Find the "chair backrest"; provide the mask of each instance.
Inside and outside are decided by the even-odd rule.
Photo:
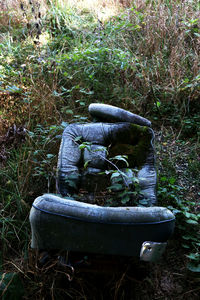
[[[58,172],[57,185],[58,191],[63,197],[68,196],[74,197],[81,190],[88,191],[89,193],[102,191],[115,182],[117,174],[121,173],[124,184],[126,189],[132,189],[131,179],[133,176],[137,178],[140,189],[140,198],[145,206],[150,206],[156,203],[156,195],[155,191],[156,185],[156,176],[154,152],[153,142],[154,136],[153,130],[147,126],[143,126],[127,122],[108,123],[100,122],[95,123],[86,123],[82,124],[76,123],[68,125],[63,133],[58,160]],[[116,189],[120,186],[115,183]],[[124,160],[124,154],[128,158]],[[110,176],[113,179],[110,181]]]

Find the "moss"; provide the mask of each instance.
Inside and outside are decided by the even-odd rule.
[[[152,137],[151,130],[147,127],[142,127],[138,125],[132,124],[130,124],[130,131],[129,129],[128,135],[123,136],[123,139],[119,134],[119,143],[115,143],[115,144],[111,146],[109,153],[110,157],[112,157],[118,155],[127,155],[129,164],[131,168],[137,167],[139,168],[145,163],[148,152],[150,148],[150,145]]]

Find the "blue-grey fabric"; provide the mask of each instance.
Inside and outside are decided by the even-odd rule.
[[[135,207],[102,207],[98,206],[62,198],[54,195],[45,194],[34,201],[30,214],[30,220],[32,232],[32,240],[31,244],[32,248],[43,249],[47,250],[52,249],[60,249],[70,251],[75,251],[89,253],[95,253],[110,254],[130,256],[135,256],[139,257],[141,247],[144,241],[166,242],[173,232],[174,226],[174,216],[168,209],[159,207],[151,207],[147,208]]]
[[[143,126],[151,126],[151,121],[147,119],[136,114],[134,114],[128,111],[111,105],[105,104],[95,103],[93,103],[89,105],[89,112],[91,115],[93,117],[100,120],[101,121],[105,121],[114,122],[112,121],[119,122],[131,122],[129,123],[137,124]]]
[[[51,194],[45,194],[37,198],[34,202],[33,206],[37,209],[45,212],[51,215],[59,215],[64,217],[75,218],[85,221],[91,222],[104,223],[150,223],[152,224],[160,222],[170,221],[174,219],[174,216],[171,211],[166,208],[162,207],[104,207],[87,203],[84,203],[79,201],[75,201],[71,199],[63,198],[59,196]]]
[[[107,154],[109,151],[108,149],[111,144],[117,147],[118,143],[123,144],[135,145],[137,147],[143,146],[146,138],[148,142],[145,149],[140,148],[145,152],[142,158],[142,165],[139,166],[138,177],[142,198],[147,200],[147,206],[150,206],[156,203],[156,175],[154,151],[153,141],[154,139],[154,134],[152,128],[146,127],[145,131],[141,126],[123,122],[124,123],[108,123],[72,124],[66,127],[63,134],[59,155],[58,166],[58,192],[63,196],[69,196],[69,195],[77,192],[80,187],[81,182],[86,182],[85,176],[89,173],[90,175],[89,179],[92,185],[93,180],[90,176],[94,175],[94,182],[96,178],[100,181],[103,180],[103,175],[99,176],[98,172],[105,170]],[[77,141],[77,138],[81,138],[81,142],[91,143],[89,150],[85,148],[81,150]],[[89,170],[82,172],[83,164],[88,161]],[[136,167],[133,164],[130,168]],[[92,172],[92,168],[94,168],[94,172]],[[120,153],[122,156],[124,153]]]

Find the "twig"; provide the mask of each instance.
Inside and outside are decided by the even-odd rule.
[[[192,290],[186,292],[181,296],[183,296],[190,293],[200,290],[200,287],[199,287],[197,288],[196,288]]]

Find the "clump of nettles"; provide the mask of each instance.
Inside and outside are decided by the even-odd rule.
[[[101,176],[107,178],[102,180],[107,182],[107,186],[106,186],[101,190],[96,190],[92,192],[89,192],[83,189],[80,189],[79,194],[73,196],[76,200],[85,202],[95,204],[102,206],[110,206],[114,207],[121,206],[142,206],[146,204],[142,199],[140,192],[140,188],[138,180],[136,176],[138,170],[136,169],[125,168],[118,170],[106,170],[100,174],[99,179],[101,181]]]
[[[132,206],[139,205],[140,203],[140,189],[139,182],[136,176],[136,175],[138,171],[137,169],[131,169],[127,167],[119,170],[111,170],[111,178],[110,176],[111,186],[107,187],[109,194],[108,192],[108,197],[105,202],[105,205],[110,206],[125,206],[129,205]]]

